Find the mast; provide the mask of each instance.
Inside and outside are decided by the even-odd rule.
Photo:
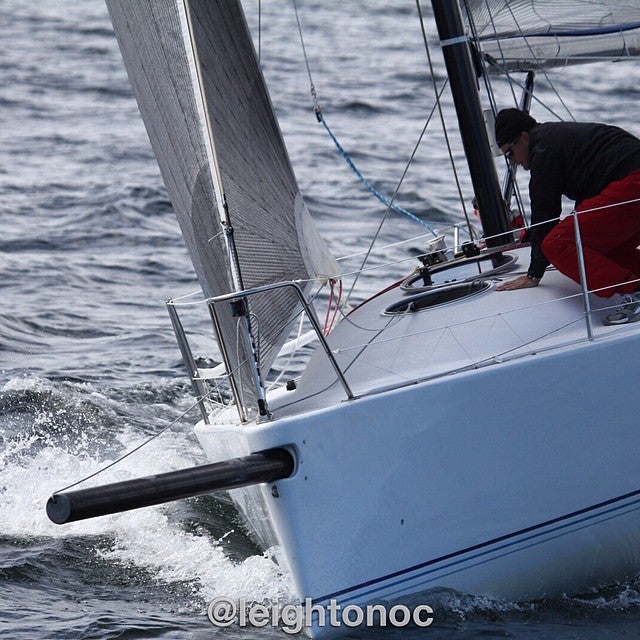
[[[458,0],[432,0],[432,5],[453,97],[463,145],[480,214],[484,234],[487,238],[487,246],[492,247],[502,246],[512,241],[508,219],[490,147],[483,116],[469,42],[469,37],[465,32]]]

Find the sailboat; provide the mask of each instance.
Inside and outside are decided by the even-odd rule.
[[[441,237],[427,246],[412,277],[382,285],[380,292],[343,315],[330,332],[323,331],[312,302],[319,283],[335,282],[341,271],[314,226],[298,188],[241,7],[237,0],[106,0],[133,89],[201,287],[223,364],[206,370],[193,355],[175,303],[169,305],[171,319],[202,415],[194,430],[212,465],[152,478],[54,495],[47,506],[52,520],[64,522],[217,489],[229,490],[263,547],[277,546],[301,600],[320,606],[396,601],[437,588],[517,600],[571,593],[629,578],[640,571],[640,468],[638,464],[640,399],[633,383],[640,349],[640,323],[616,328],[600,324],[611,303],[552,269],[541,286],[503,294],[494,291],[499,280],[526,272],[530,251],[514,232],[510,210],[514,175],[509,172],[501,188],[492,149],[491,116],[481,106],[478,78],[523,74],[520,108],[530,109],[535,72],[552,66],[639,55],[638,2],[588,2],[588,15],[575,9],[580,4],[533,0],[431,0],[484,235],[449,249]],[[301,374],[275,390],[266,391],[269,372],[302,317],[309,324],[309,334],[292,342],[316,344]],[[226,381],[232,401],[220,407],[214,400],[212,379]],[[322,635],[316,620],[309,633]]]

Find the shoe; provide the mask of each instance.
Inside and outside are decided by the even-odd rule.
[[[640,321],[640,292],[636,292],[632,294],[626,294],[622,296],[623,304],[613,312],[603,319],[603,324],[607,326],[625,324]]]

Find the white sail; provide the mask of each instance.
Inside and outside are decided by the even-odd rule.
[[[640,2],[636,0],[621,0],[614,2],[603,0],[463,0],[468,26],[484,56],[489,72],[496,73],[531,70],[602,60],[618,60],[638,56],[640,52]]]
[[[281,281],[299,279],[307,282],[318,276],[334,275],[339,271],[317,233],[302,201],[252,44],[240,3],[234,0],[106,0],[110,16],[142,116],[201,286],[207,297]],[[266,372],[290,330],[288,324],[297,310],[297,302],[291,291],[282,289],[249,299],[253,327],[259,334],[258,358],[262,371]],[[216,311],[218,338],[226,345],[229,365],[235,377],[236,399],[245,407],[247,417],[253,414],[256,387],[250,369],[252,356],[237,338],[237,321],[225,307]],[[229,249],[228,220],[232,226],[237,262]]]

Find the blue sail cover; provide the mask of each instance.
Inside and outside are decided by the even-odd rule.
[[[640,0],[462,0],[463,11],[469,30],[484,58],[487,70],[491,73],[532,70],[605,60],[619,60],[638,56],[640,52]]]

